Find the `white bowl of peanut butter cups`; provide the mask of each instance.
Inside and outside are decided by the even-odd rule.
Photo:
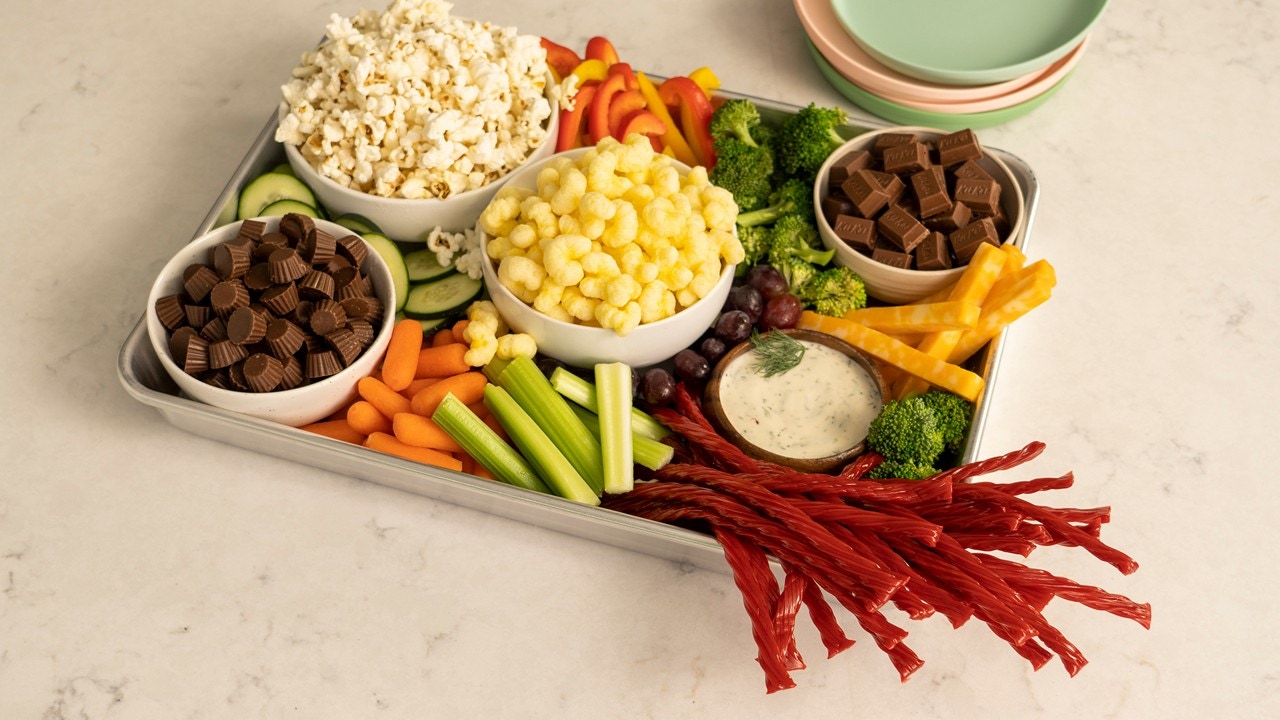
[[[380,256],[344,227],[326,221],[293,214],[282,217],[257,218],[221,226],[187,245],[170,259],[156,278],[148,298],[146,324],[153,349],[167,373],[187,397],[212,406],[287,425],[301,426],[326,418],[354,398],[356,383],[374,370],[388,344],[394,319],[394,289],[390,271]]]
[[[951,133],[931,128],[909,126],[888,128],[859,135],[835,150],[819,169],[813,191],[817,228],[825,246],[835,251],[835,262],[850,267],[863,278],[869,295],[883,302],[898,304],[918,301],[956,281],[980,242],[999,245],[1019,238],[1024,221],[1024,196],[1007,165],[993,154],[984,151],[974,132],[966,130]]]
[[[512,269],[503,270],[501,264],[511,246],[540,247],[538,240],[527,245],[518,238],[513,242],[509,234],[493,234],[491,209],[482,214],[478,229],[486,259],[483,269],[486,288],[499,312],[512,329],[533,336],[541,352],[574,366],[587,367],[600,362],[623,362],[636,368],[663,362],[694,342],[714,321],[731,290],[735,265],[719,250],[715,266],[708,265],[695,297],[672,290],[666,301],[673,312],[656,319],[627,324],[622,330],[603,326],[583,311],[576,318],[566,311],[563,301],[550,308],[546,295],[539,301],[532,290],[516,288],[524,297],[518,297],[503,279]],[[498,194],[495,203],[512,202],[517,206],[558,180],[542,173],[549,172],[557,175],[592,161],[604,145],[646,147],[657,166],[674,169],[682,183],[706,183],[705,168],[691,168],[671,158],[653,152],[646,138],[623,145],[608,137],[600,146],[566,151],[516,171]],[[580,285],[566,293],[587,299],[583,307],[605,301],[590,296],[596,294],[588,287],[584,296]],[[728,232],[740,254],[730,212],[719,232]],[[604,250],[601,241],[583,238],[589,246],[594,241],[593,253]],[[636,298],[631,304],[650,302],[647,298]],[[528,219],[520,218],[511,222],[526,223]],[[712,195],[725,191],[714,187]],[[518,250],[514,255],[526,254],[527,250]],[[546,267],[532,271],[546,273]],[[530,265],[522,260],[515,265]],[[546,291],[545,282],[538,292]],[[684,302],[673,300],[678,295]]]

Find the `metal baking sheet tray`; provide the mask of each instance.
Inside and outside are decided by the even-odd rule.
[[[719,545],[713,538],[696,532],[603,509],[583,506],[566,500],[448,470],[426,466],[292,428],[204,405],[182,395],[163,369],[148,340],[144,319],[140,319],[120,349],[117,368],[119,379],[131,397],[154,408],[173,425],[200,436],[397,489],[600,542],[719,572],[729,572]],[[247,181],[284,161],[283,149],[274,140],[276,120],[274,112],[202,222],[196,228],[193,239],[232,219],[238,191]],[[986,379],[986,389],[977,406],[963,461],[974,460],[992,399],[1002,352],[1003,332],[969,366]],[[1010,153],[988,148],[1008,165],[1024,193],[1026,219],[1020,236],[1010,240],[1024,249],[1034,223],[1040,193],[1036,177],[1024,161]],[[728,97],[747,97],[759,105],[766,120],[779,118],[799,108],[765,99],[725,92]],[[860,113],[846,130],[848,135],[884,126],[883,121],[864,120]]]

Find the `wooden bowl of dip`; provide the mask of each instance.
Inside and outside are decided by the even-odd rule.
[[[799,365],[785,373],[767,378],[755,368],[753,344],[748,340],[732,348],[715,366],[704,391],[703,406],[710,420],[724,436],[750,456],[807,472],[830,472],[841,468],[864,451],[868,425],[878,414],[890,392],[873,359],[842,340],[823,333],[794,329],[781,331],[805,345],[806,351]]]

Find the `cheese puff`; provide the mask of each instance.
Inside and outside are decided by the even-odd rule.
[[[657,196],[651,186],[647,184],[633,184],[628,190],[621,195],[621,199],[637,207],[643,207]]]
[[[717,257],[713,256],[697,266],[693,279],[687,287],[699,298],[707,296],[719,280],[721,269],[721,263]]]
[[[583,278],[584,272],[579,260],[590,250],[591,241],[584,236],[567,234],[550,239],[543,246],[543,261],[547,274],[554,280],[562,285],[569,286],[578,284]]]
[[[562,296],[561,306],[568,314],[579,321],[594,321],[596,307],[600,300],[586,297],[578,287],[566,287]]]
[[[655,281],[659,274],[660,269],[657,263],[649,261],[645,261],[640,263],[630,275],[643,285]]]
[[[670,199],[662,197],[655,197],[643,206],[639,214],[642,223],[660,235],[669,236],[678,235],[682,219],[675,215],[675,208]]]
[[[498,276],[503,286],[520,295],[517,290],[521,289],[534,294],[540,289],[547,276],[546,270],[539,264],[525,257],[513,255],[508,255],[499,263]]]
[[[637,302],[632,301],[620,308],[604,302],[597,305],[594,317],[601,327],[611,329],[619,336],[629,335],[641,322],[641,309]]]
[[[582,278],[577,286],[580,291],[585,297],[593,299],[604,299],[606,295],[609,279],[602,277],[589,275]]]
[[[620,248],[614,249],[612,256],[616,261],[622,272],[629,274],[634,274],[638,266],[646,260],[646,254],[639,244],[630,244]]]
[[[533,358],[537,353],[537,347],[536,342],[532,336],[522,333],[511,333],[497,339],[496,356],[501,359],[511,359],[521,356]]]
[[[685,184],[700,188],[710,186],[710,184],[707,168],[700,165],[693,167],[684,180]]]
[[[689,286],[675,292],[676,300],[679,307],[684,308],[690,307],[701,298]]]
[[[479,225],[483,231],[493,236],[505,235],[510,232],[512,223],[520,216],[520,203],[523,197],[521,192],[516,190],[510,186],[504,186],[495,196],[481,214],[479,220]]]
[[[480,367],[489,363],[495,357],[498,347],[498,339],[491,335],[477,338],[469,342],[469,348],[464,354],[464,362],[473,367]]]
[[[486,245],[486,251],[489,257],[494,260],[500,260],[508,255],[514,248],[514,247],[507,236],[495,236],[490,239]]]
[[[564,294],[566,287],[550,279],[546,279],[532,303],[533,307],[540,312],[550,315],[553,309],[559,307],[563,299]]]
[[[676,291],[685,289],[693,279],[694,275],[694,271],[688,266],[681,264],[677,264],[659,275],[671,290]]]
[[[635,241],[639,228],[639,219],[634,206],[626,201],[618,200],[613,202],[616,211],[599,238],[606,247],[620,247]]]
[[[559,215],[557,220],[559,234],[585,235],[582,224],[579,220],[578,216],[574,214],[566,214],[564,215]]]
[[[670,316],[675,313],[676,301],[675,296],[662,280],[654,280],[644,285],[637,300],[641,310],[641,323],[648,323],[655,322]]]
[[[668,165],[656,169],[651,172],[651,183],[656,194],[661,197],[667,197],[679,193],[681,182],[679,171],[673,166]]]
[[[507,239],[512,246],[524,250],[528,249],[536,243],[538,239],[538,234],[534,227],[528,224],[519,224],[512,228],[507,235]]]
[[[630,274],[620,274],[608,281],[605,288],[605,295],[603,299],[608,303],[617,307],[623,307],[629,302],[638,298],[642,289],[641,285]]]
[[[557,218],[549,203],[535,196],[525,201],[522,205],[521,213],[526,222],[533,223],[540,238],[553,237],[558,234],[558,223]]]
[[[618,206],[602,193],[590,190],[583,194],[580,200],[578,210],[579,215],[584,221],[589,218],[596,218],[607,221],[612,219],[618,211]]]
[[[712,244],[717,247],[717,253],[727,264],[737,264],[745,261],[745,252],[740,240],[735,232],[716,229],[709,233]]]
[[[539,170],[536,177],[534,186],[540,190],[543,188],[554,186],[558,188],[560,184],[560,180],[561,172],[558,168],[548,165]]]
[[[603,251],[591,251],[581,259],[581,263],[585,273],[606,278],[612,278],[620,275],[623,271],[620,267],[618,261],[611,255]],[[635,247],[633,244],[627,247]]]
[[[560,186],[549,200],[553,212],[562,216],[573,212],[577,209],[580,199],[585,193],[587,189],[587,180],[585,174],[575,167],[568,170],[560,176]]]
[[[651,254],[658,266],[660,270],[666,270],[676,266],[680,260],[680,253],[678,249],[668,243],[665,243],[654,250]]]
[[[618,156],[618,163],[617,172],[624,174],[648,169],[658,156],[647,137],[639,134],[631,134],[625,143],[615,146],[614,151]]]

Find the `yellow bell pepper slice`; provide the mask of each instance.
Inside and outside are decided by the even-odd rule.
[[[677,160],[691,166],[697,165],[698,162],[692,150],[680,132],[678,127],[667,108],[660,98],[656,87],[643,72],[637,71],[636,75],[639,88],[646,100],[648,109],[656,115],[668,130],[661,138],[663,145],[671,148]]]
[[[578,86],[580,87],[586,82],[590,80],[603,81],[607,76],[608,67],[602,60],[596,59],[586,59],[573,70],[572,75],[578,78]]]
[[[721,81],[712,69],[705,66],[697,69],[686,75],[704,90],[709,100],[712,96],[714,91],[721,87]]]

